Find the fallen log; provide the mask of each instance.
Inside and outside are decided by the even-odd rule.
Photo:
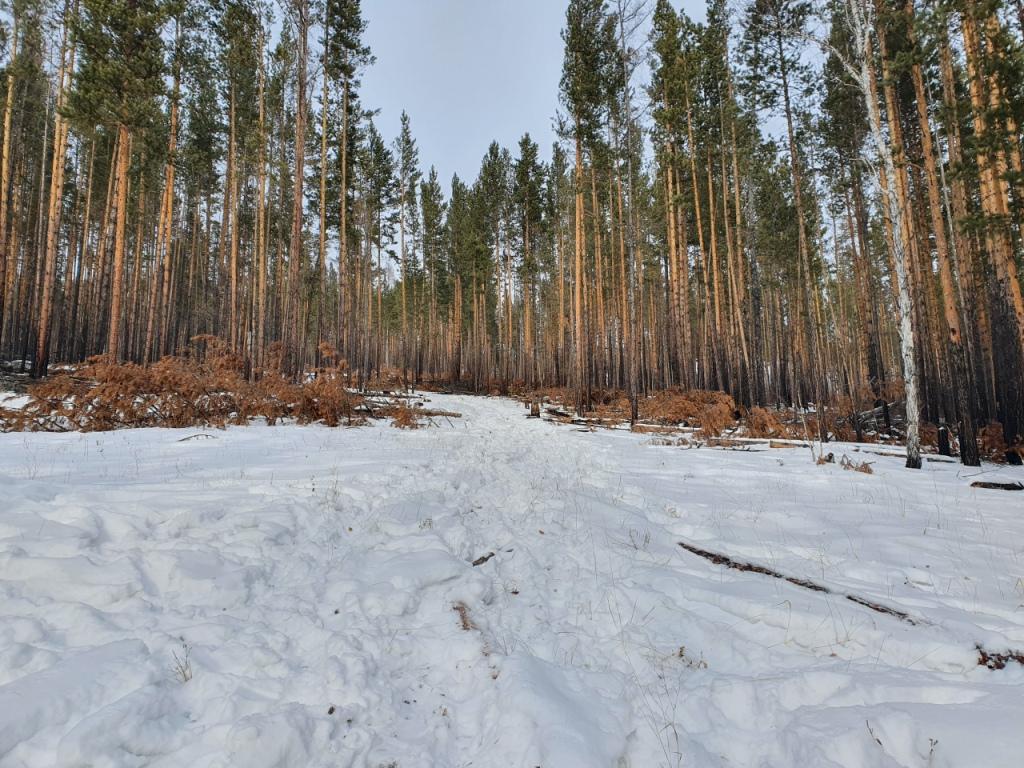
[[[191,440],[204,439],[217,439],[215,435],[204,433],[199,433],[184,437],[175,442],[186,442]]]
[[[706,441],[707,446],[714,447],[733,448],[768,444],[765,440],[745,438],[709,437]]]
[[[880,451],[863,448],[853,449],[861,452],[888,458],[892,458],[906,460],[906,454]],[[925,456],[923,460],[933,463],[945,463],[954,464],[958,463],[955,459],[936,456]]]
[[[971,487],[976,488],[1012,491],[1024,491],[1024,485],[1019,482],[1002,482],[980,481],[971,482]]]
[[[793,443],[771,440],[769,443],[769,447],[775,449],[809,448],[810,446],[805,443]]]
[[[699,548],[684,542],[679,542],[679,546],[687,551],[702,557],[716,564],[744,572],[753,572],[772,577],[812,591],[839,596],[877,612],[892,616],[912,625],[917,625],[925,622],[911,616],[906,612],[854,595],[837,592],[828,587],[809,580],[787,575],[762,565],[732,559],[731,557]]]
[[[912,616],[906,612],[862,597],[858,595],[835,591],[829,587],[809,580],[786,575],[778,571],[759,564],[735,560],[728,556],[702,549],[684,542],[677,542],[681,548],[719,565],[744,572],[751,572],[769,576],[812,591],[838,596],[876,612],[888,615],[915,626],[930,623],[923,619]],[[995,652],[985,648],[980,644],[975,645],[978,655],[978,665],[994,670],[1003,670],[1011,661],[1024,666],[1024,652],[1013,650]]]

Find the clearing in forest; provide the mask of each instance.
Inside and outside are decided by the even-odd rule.
[[[1012,656],[1024,647],[1024,521],[1019,494],[970,486],[975,480],[1020,482],[1024,470],[926,462],[922,471],[905,470],[901,459],[866,454],[847,444],[830,445],[838,463],[817,466],[808,450],[686,448],[628,430],[585,431],[532,418],[510,400],[430,395],[431,407],[462,414],[419,430],[395,429],[381,421],[356,429],[297,425],[0,436],[0,766],[13,768],[42,765],[193,766],[544,766],[550,768],[681,766],[1018,766],[1024,746],[1024,668]],[[845,470],[838,459],[872,460],[872,474]]]

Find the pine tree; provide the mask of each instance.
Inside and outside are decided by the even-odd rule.
[[[916,341],[912,318],[914,310],[908,272],[908,253],[910,246],[905,220],[907,211],[905,202],[898,199],[898,188],[894,190],[889,186],[897,176],[897,153],[903,150],[890,145],[883,131],[875,68],[875,49],[873,37],[876,33],[874,4],[872,0],[843,0],[846,4],[848,29],[853,40],[853,58],[844,64],[852,80],[856,83],[867,109],[871,135],[879,165],[879,180],[883,195],[884,212],[890,232],[889,241],[897,284],[898,322],[904,379],[906,384],[907,416],[907,468],[921,468],[920,441],[918,429],[919,410]]]
[[[61,224],[64,186],[69,137],[69,125],[64,114],[69,86],[75,67],[75,48],[70,36],[73,12],[70,6],[65,4],[61,26],[61,37],[58,49],[59,62],[54,85],[55,95],[53,130],[53,143],[46,234],[43,256],[42,275],[42,285],[35,353],[32,365],[32,377],[37,378],[46,375],[50,354],[50,329],[53,310],[57,263],[57,240]]]
[[[433,169],[424,177],[407,115],[394,145],[384,142],[360,98],[359,76],[371,62],[359,0],[288,0],[281,20],[264,0],[81,0],[56,3],[16,0],[0,37],[3,131],[0,149],[0,351],[44,375],[51,359],[76,363],[98,352],[146,364],[208,335],[221,337],[257,379],[276,366],[295,378],[325,366],[335,345],[355,386],[446,380],[478,390],[565,386],[582,413],[598,390],[625,391],[635,422],[645,392],[678,386],[725,390],[742,406],[817,407],[819,435],[867,432],[870,406],[880,407],[886,428],[907,432],[909,466],[920,466],[918,421],[955,424],[963,462],[977,461],[974,422],[999,421],[1008,445],[1020,444],[1024,421],[1020,264],[1024,174],[1019,126],[1024,118],[1024,52],[1015,5],[993,0],[923,4],[900,0],[748,0],[734,19],[725,0],[709,0],[706,23],[696,24],[666,0],[656,2],[647,46],[635,37],[645,25],[644,4],[631,0],[572,0],[567,7],[559,143],[545,163],[529,134],[514,147],[488,146],[472,185],[454,177],[447,197]],[[646,100],[633,87],[644,56],[651,62]],[[888,406],[901,397],[908,403],[905,423],[893,423]],[[785,131],[777,142],[768,115],[777,115]]]
[[[408,384],[407,374],[410,361],[408,291],[408,285],[411,272],[410,263],[412,259],[405,236],[409,225],[416,217],[415,195],[420,176],[418,150],[412,134],[408,115],[403,111],[400,118],[400,133],[395,141],[394,152],[397,163],[399,237],[399,264],[401,287],[401,335],[403,380]]]
[[[354,361],[349,350],[351,344],[349,324],[354,326],[357,308],[352,300],[356,283],[350,244],[355,226],[352,216],[351,182],[353,175],[353,160],[358,142],[358,127],[361,109],[358,96],[360,71],[373,61],[370,49],[361,41],[367,25],[362,17],[360,0],[328,0],[325,4],[325,59],[328,77],[335,86],[340,85],[341,93],[335,97],[340,113],[340,129],[336,139],[337,187],[339,214],[338,223],[339,237],[338,278],[339,282],[338,327],[339,350],[351,365]]]
[[[159,0],[80,0],[80,15],[73,34],[80,50],[80,63],[68,101],[68,110],[83,127],[102,126],[116,131],[113,180],[114,222],[113,260],[109,318],[106,351],[110,359],[117,360],[121,357],[125,254],[125,238],[128,216],[129,167],[134,139],[158,119],[157,96],[162,95],[164,55],[161,32],[166,19],[165,4]]]
[[[443,326],[441,308],[450,306],[452,300],[449,289],[450,269],[445,257],[446,249],[446,217],[448,206],[435,169],[432,165],[426,179],[421,183],[419,199],[422,224],[422,244],[423,266],[428,284],[429,295],[424,340],[427,349],[422,350],[428,371],[440,371],[444,354],[438,335]]]
[[[565,55],[560,86],[562,102],[568,113],[568,124],[564,130],[573,139],[575,146],[574,302],[574,372],[577,412],[582,415],[589,403],[589,387],[583,310],[585,237],[584,230],[584,147],[591,148],[596,144],[606,101],[603,77],[606,73],[607,57],[605,30],[606,9],[604,0],[570,0],[566,15],[566,25],[563,31]]]
[[[302,297],[303,262],[305,258],[303,236],[306,129],[308,117],[308,40],[311,23],[311,10],[307,0],[292,0],[290,8],[296,30],[296,86],[294,128],[294,162],[290,236],[288,250],[287,292],[284,316],[285,371],[295,378],[301,373],[304,359],[305,327]]]
[[[513,186],[511,199],[518,238],[519,254],[518,267],[523,313],[523,358],[526,366],[522,378],[531,386],[535,386],[539,378],[539,367],[536,352],[535,325],[536,287],[539,277],[538,249],[540,230],[542,226],[542,191],[543,170],[539,161],[539,146],[525,133],[518,144],[519,154],[513,169]]]
[[[808,203],[805,165],[798,146],[797,123],[801,117],[795,97],[808,90],[810,72],[801,55],[812,8],[808,0],[753,0],[745,11],[743,49],[748,67],[747,88],[757,103],[767,109],[781,109],[786,125],[787,144],[797,220],[800,281],[803,286],[799,308],[804,329],[806,354],[801,355],[801,375],[811,380],[822,440],[826,439],[824,414],[822,410],[826,393],[821,346],[820,298],[816,283],[818,270],[811,234],[808,230]]]
[[[363,306],[364,312],[363,322],[364,334],[361,367],[361,382],[369,381],[375,369],[382,377],[384,341],[383,300],[385,273],[382,257],[385,247],[394,244],[397,219],[396,205],[398,194],[394,156],[371,120],[368,124],[359,159],[359,172],[362,183],[365,237]],[[373,259],[372,249],[376,249],[376,268]]]

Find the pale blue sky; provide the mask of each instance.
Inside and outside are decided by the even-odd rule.
[[[528,130],[546,158],[555,139],[553,119],[558,108],[558,89],[563,53],[561,34],[567,0],[365,0],[363,6],[368,25],[366,39],[378,60],[363,76],[362,96],[365,106],[381,109],[377,126],[389,141],[397,134],[401,109],[408,111],[413,132],[418,143],[424,172],[434,163],[446,190],[453,172],[472,182],[489,143],[494,139],[514,152],[520,136]],[[685,0],[685,5],[694,18],[703,19],[704,0]]]

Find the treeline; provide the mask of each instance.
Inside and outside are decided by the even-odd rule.
[[[1019,0],[781,0],[709,1],[705,23],[696,23],[667,0],[570,0],[565,19],[559,143],[544,150],[527,135],[511,150],[492,143],[475,178],[442,181],[422,165],[408,116],[395,140],[384,139],[360,96],[360,76],[373,61],[358,0],[13,0],[2,27],[0,190],[0,355],[44,376],[53,361],[76,362],[97,354],[146,365],[187,348],[194,336],[217,336],[245,360],[253,378],[274,369],[294,378],[315,367],[341,366],[357,387],[386,375],[486,389],[570,386],[581,412],[604,390],[625,390],[633,403],[650,391],[674,387],[726,390],[741,404],[815,408],[824,432],[828,410],[851,417],[897,398],[907,403],[908,464],[917,465],[918,418],[955,429],[964,463],[978,463],[977,433],[997,423],[1007,444],[1019,444],[1024,426],[1024,305],[1019,274],[1024,196],[1020,127],[1024,118],[1024,4]]]

